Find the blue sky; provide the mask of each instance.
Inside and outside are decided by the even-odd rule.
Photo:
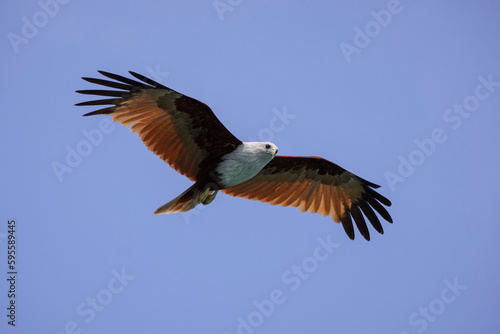
[[[500,296],[498,259],[499,209],[497,204],[500,88],[499,4],[494,1],[256,1],[231,0],[167,1],[2,1],[0,68],[2,72],[0,142],[2,198],[0,202],[1,333],[9,333],[333,333],[492,333],[496,328]],[[73,106],[87,98],[73,91],[94,88],[80,77],[99,76],[97,69],[126,75],[128,70],[136,71],[208,104],[223,123],[242,140],[272,140],[283,155],[319,155],[381,186],[380,192],[394,203],[390,210],[395,224],[383,223],[385,235],[373,231],[370,243],[359,237],[353,241],[329,218],[219,194],[213,203],[185,214],[153,216],[154,210],[187,189],[192,183],[150,152],[134,133],[104,117],[80,117],[93,109]],[[7,245],[9,220],[16,221],[16,327],[8,325]]]

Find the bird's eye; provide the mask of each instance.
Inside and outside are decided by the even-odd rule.
[[[266,149],[270,149],[271,147],[271,145],[270,144],[266,144],[265,147]]]

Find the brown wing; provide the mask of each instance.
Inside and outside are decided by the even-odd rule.
[[[114,121],[119,122],[123,125],[130,126],[132,131],[137,133],[147,147],[179,172],[194,180],[203,167],[200,163],[209,163],[211,156],[215,154],[219,155],[234,150],[241,142],[225,128],[208,106],[201,102],[170,89],[152,80],[134,72],[128,72],[143,82],[141,82],[103,71],[98,72],[114,81],[91,78],[82,78],[86,81],[115,89],[113,90],[79,90],[78,93],[111,97],[111,98],[78,103],[77,106],[100,105],[113,105],[85,114],[84,116],[103,114],[111,114]]]
[[[383,235],[383,229],[374,209],[386,220],[392,224],[392,218],[381,203],[387,206],[391,205],[390,201],[372,189],[380,186],[360,178],[328,160],[316,157],[296,157],[276,156],[261,172],[251,179],[241,184],[221,190],[227,194],[268,203],[272,205],[291,206],[299,208],[303,212],[308,211],[314,213],[319,213],[324,216],[331,216],[336,223],[341,222],[349,238],[354,239],[353,219],[360,232],[366,240],[370,240],[369,232],[363,214],[377,231]]]

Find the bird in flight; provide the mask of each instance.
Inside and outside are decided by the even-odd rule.
[[[113,89],[77,90],[82,94],[103,96],[108,98],[78,103],[77,106],[106,106],[83,116],[100,115],[111,115],[113,119],[137,133],[147,147],[173,168],[196,183],[177,197],[156,210],[155,215],[189,211],[201,203],[207,205],[214,200],[219,190],[232,196],[256,200],[274,205],[297,207],[302,212],[306,211],[332,217],[336,223],[341,223],[349,239],[355,239],[353,220],[364,239],[371,240],[365,216],[378,233],[383,234],[383,229],[375,211],[389,223],[393,220],[383,205],[390,206],[391,202],[373,189],[379,186],[359,177],[337,165],[320,157],[279,156],[277,145],[269,142],[242,142],[226,129],[206,104],[164,86],[142,75],[132,72],[128,72],[139,81],[103,71],[98,72],[111,80],[83,77],[86,81]]]

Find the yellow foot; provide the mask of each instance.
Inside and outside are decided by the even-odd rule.
[[[198,203],[201,203],[205,201],[211,190],[208,188],[203,191],[198,198]]]
[[[214,190],[216,191],[213,191],[209,194],[206,197],[203,201],[202,200],[203,205],[207,205],[211,203],[215,198],[217,194],[218,190]]]

